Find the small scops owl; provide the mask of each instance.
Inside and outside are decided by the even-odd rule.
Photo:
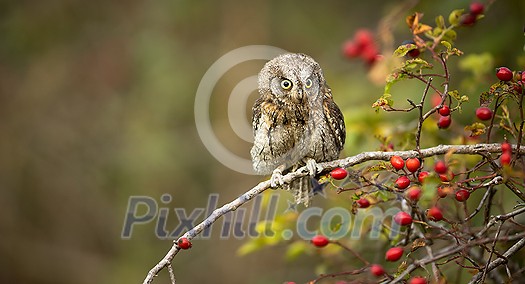
[[[254,104],[252,121],[254,136],[254,144],[251,150],[251,155],[255,171],[260,174],[272,174],[271,181],[273,187],[283,185],[282,174],[287,170],[294,170],[302,166],[306,165],[310,173],[310,177],[301,178],[284,187],[289,190],[293,190],[296,203],[303,203],[308,205],[312,195],[313,176],[321,170],[316,163],[337,159],[344,145],[346,132],[343,115],[333,99],[331,91],[326,82],[320,65],[309,56],[302,54],[283,54],[266,63],[260,72],[258,78],[258,89],[260,96]]]

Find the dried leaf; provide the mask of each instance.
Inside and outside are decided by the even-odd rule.
[[[390,165],[385,162],[382,161],[377,164],[373,166],[367,168],[364,172],[366,173],[371,172],[375,172],[387,170],[393,168],[388,166]]]
[[[408,26],[411,30],[413,34],[418,34],[426,32],[432,30],[431,26],[424,24],[422,24],[418,21],[422,18],[423,14],[421,13],[416,13],[414,14],[406,17],[406,22]]]
[[[413,30],[413,34],[419,34],[427,32],[432,30],[432,27],[428,25],[424,24],[420,24],[414,29]]]
[[[375,107],[377,111],[379,107],[384,109],[392,106],[393,102],[392,100],[386,98],[388,98],[392,96],[389,94],[384,94],[384,95],[374,102],[372,106],[374,109]]]
[[[472,137],[480,136],[486,132],[486,127],[483,123],[477,122],[473,123],[473,124],[465,126],[465,128],[464,129],[471,132],[469,136]]]
[[[412,252],[416,250],[421,247],[425,247],[426,246],[426,242],[422,239],[418,239],[414,240],[414,241],[411,246],[411,250]]]
[[[419,18],[423,15],[420,13],[413,13],[415,14],[406,17],[406,22],[409,28],[412,30],[415,25],[416,27],[419,23]]]

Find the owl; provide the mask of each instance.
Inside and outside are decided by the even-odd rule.
[[[254,144],[250,152],[254,169],[258,174],[267,175],[271,174],[271,187],[283,186],[285,189],[294,191],[295,203],[304,203],[307,207],[312,197],[312,188],[316,184],[315,175],[323,170],[317,164],[337,159],[344,146],[346,134],[343,114],[333,99],[331,91],[326,82],[320,65],[308,55],[291,53],[278,56],[265,64],[258,76],[258,89],[260,97],[254,102],[252,121],[254,140]],[[289,184],[284,185],[283,174],[287,171],[292,171],[306,165],[310,175],[296,180]]]

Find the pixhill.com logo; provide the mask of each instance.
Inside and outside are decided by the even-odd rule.
[[[394,237],[400,233],[400,225],[392,221],[393,216],[401,210],[395,206],[385,211],[378,207],[360,210],[354,215],[349,208],[341,207],[333,207],[326,210],[320,207],[310,207],[298,212],[296,205],[287,200],[288,208],[279,208],[281,193],[271,193],[263,209],[263,199],[261,195],[255,197],[251,203],[251,207],[241,207],[224,215],[222,221],[205,229],[199,237],[203,239],[208,239],[212,237],[212,232],[217,231],[221,239],[236,238],[234,239],[256,238],[262,235],[271,237],[278,233],[286,240],[297,238],[308,240],[318,234],[322,234],[332,239],[358,239],[365,237],[372,239],[378,239],[385,228],[383,224],[388,223],[390,238]],[[146,226],[152,229],[155,236],[161,239],[175,239],[201,222],[217,208],[219,198],[219,194],[211,194],[208,198],[206,207],[189,209],[174,207],[173,197],[169,194],[163,194],[158,200],[149,196],[133,196],[129,198],[121,234],[122,239],[132,239],[133,231],[139,226]],[[272,226],[277,216],[291,212],[295,212],[297,219],[293,228],[276,231]],[[261,231],[259,224],[265,224]]]

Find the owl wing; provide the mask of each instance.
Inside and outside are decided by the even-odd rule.
[[[252,108],[252,125],[254,133],[258,130],[259,125],[259,121],[261,117],[262,113],[261,108],[262,103],[262,99],[259,97],[254,104]]]
[[[336,146],[340,152],[343,149],[346,137],[346,131],[345,126],[344,117],[341,111],[334,101],[331,90],[326,83],[324,84],[323,91],[324,95],[323,106],[323,110],[331,133],[334,138]]]

